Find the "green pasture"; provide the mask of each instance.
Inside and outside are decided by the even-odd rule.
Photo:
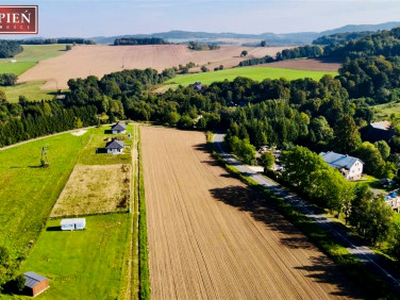
[[[185,75],[179,75],[167,81],[164,87],[165,89],[176,87],[179,85],[185,86],[198,82],[208,85],[214,82],[227,80],[232,81],[238,76],[250,78],[256,81],[261,81],[268,78],[271,79],[275,79],[284,78],[288,80],[293,80],[307,77],[316,80],[321,79],[325,74],[329,74],[333,76],[337,76],[337,72],[324,72],[320,71],[298,70],[282,68],[266,67],[239,67],[230,69]]]
[[[50,279],[50,288],[39,297],[43,299],[118,299],[123,273],[122,272],[129,234],[129,214],[113,214],[97,216],[86,217],[86,231],[59,231],[60,220],[50,220],[28,259],[22,268],[22,272],[33,271],[43,275]]]

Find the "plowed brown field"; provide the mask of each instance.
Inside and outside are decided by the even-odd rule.
[[[155,127],[142,127],[142,143],[148,226],[151,290],[153,299],[317,299],[358,297],[355,286],[352,286],[335,265],[288,222],[271,208],[259,205],[260,196],[232,177],[214,161],[204,149],[205,139],[204,134],[197,132],[187,132]]]
[[[42,89],[63,89],[68,88],[67,81],[72,78],[85,78],[90,75],[101,77],[106,74],[124,69],[144,69],[149,67],[161,71],[166,68],[176,67],[180,64],[185,64],[189,62],[193,62],[199,65],[207,65],[210,70],[222,64],[226,68],[233,67],[246,58],[240,57],[241,51],[248,50],[248,58],[261,57],[266,55],[275,56],[277,52],[281,51],[289,47],[255,47],[221,46],[219,50],[201,51],[192,51],[188,49],[186,45],[161,45],[127,46],[84,45],[86,46],[76,46],[71,50],[60,56],[41,61],[34,67],[28,70],[19,76],[19,82],[42,81],[46,81]]]

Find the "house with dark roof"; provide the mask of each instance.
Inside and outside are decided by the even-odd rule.
[[[49,279],[43,276],[33,272],[30,271],[23,274],[26,280],[25,287],[25,289],[28,294],[29,295],[34,297],[40,294],[49,288]]]
[[[385,140],[383,141],[389,142],[392,138],[394,134],[394,132],[392,128],[391,127],[391,122],[387,121],[379,121],[381,122],[377,122],[371,123],[367,126],[360,129],[361,136],[363,141],[368,141],[373,143],[380,140]]]
[[[125,146],[124,142],[114,139],[111,142],[107,143],[105,148],[108,154],[109,153],[115,154],[122,153],[123,153],[123,149]]]
[[[364,163],[358,158],[329,151],[330,152],[321,152],[320,154],[326,163],[331,167],[336,169],[340,171],[347,180],[356,180],[361,179],[363,170]]]
[[[125,133],[126,129],[126,126],[122,124],[118,123],[114,124],[111,128],[111,132],[114,134],[121,134]]]

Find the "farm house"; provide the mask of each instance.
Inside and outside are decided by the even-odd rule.
[[[117,124],[114,124],[111,128],[112,133],[115,134],[121,134],[125,133],[126,129],[125,125],[119,123],[115,123]]]
[[[49,288],[49,279],[36,273],[30,271],[23,274],[26,280],[25,287],[25,289],[29,295],[34,297],[40,294]]]
[[[74,219],[62,219],[61,223],[60,223],[62,231],[71,230],[69,231],[78,230],[84,230],[86,227],[86,222],[85,218],[78,218]]]
[[[123,141],[115,140],[115,139],[108,143],[107,143],[105,148],[107,151],[107,153],[117,154],[119,153],[123,153],[123,149],[125,146],[124,142]]]

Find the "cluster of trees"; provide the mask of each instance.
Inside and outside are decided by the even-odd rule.
[[[188,46],[189,49],[192,50],[198,51],[211,50],[215,50],[220,49],[220,46],[215,44],[201,44],[197,42],[193,41],[189,41]]]
[[[85,126],[98,125],[98,120],[96,107],[91,105],[83,106],[68,106],[59,101],[54,101],[28,102],[21,96],[19,103],[10,103],[4,100],[0,100],[0,147],[13,144],[25,140],[45,135],[68,130]]]
[[[317,58],[323,55],[323,48],[319,46],[313,45],[307,45],[305,46],[298,47],[291,49],[285,49],[280,52],[277,53],[276,58],[277,61],[281,60],[285,60],[299,58],[305,57],[312,58]]]
[[[400,57],[393,57],[388,59],[383,56],[369,56],[353,59],[347,58],[344,60],[343,67],[339,70],[341,83],[347,90],[351,98],[359,98],[363,97],[373,99],[373,103],[384,103],[397,100],[400,86]]]
[[[346,222],[351,225],[365,241],[371,245],[375,245],[388,241],[393,251],[397,250],[399,242],[394,239],[398,233],[393,211],[385,202],[382,196],[374,197],[368,186],[361,184],[355,185],[345,180],[338,170],[332,168],[327,165],[320,156],[304,147],[298,146],[289,151],[285,151],[280,159],[284,167],[282,174],[282,180],[302,194],[306,195],[308,199],[315,203],[321,207],[327,208],[338,214],[344,214]]]
[[[126,38],[119,38],[115,39],[114,44],[115,46],[124,45],[143,45],[170,44],[170,43],[161,38],[151,37],[139,38],[130,37]]]
[[[312,42],[312,44],[317,45],[322,45],[339,44],[343,44],[348,41],[365,37],[366,36],[370,35],[374,32],[372,31],[364,31],[360,32],[354,32],[338,33],[330,35],[323,36],[316,39]]]
[[[0,86],[11,86],[16,84],[18,77],[18,76],[12,73],[2,73],[4,74],[0,74]]]
[[[4,40],[0,40],[0,58],[11,58],[20,53],[23,51],[23,47],[21,45],[18,41]]]

